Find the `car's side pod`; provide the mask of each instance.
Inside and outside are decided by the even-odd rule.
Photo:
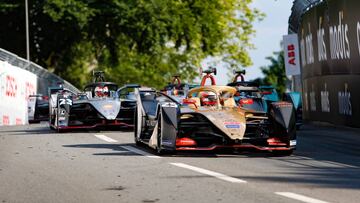
[[[286,136],[287,135],[291,137],[295,136],[296,130],[296,125],[295,110],[291,102],[274,102],[270,104],[270,116],[272,117],[274,124],[274,133],[277,134],[282,134]]]
[[[163,151],[172,152],[176,150],[176,141],[178,130],[179,117],[178,119],[179,112],[179,108],[177,104],[172,102],[165,102],[161,104],[160,103],[160,108],[158,116],[158,148],[162,149]]]
[[[58,125],[56,126],[68,126],[70,110],[71,106],[73,101],[72,101],[71,97],[67,97],[62,94],[58,94],[57,101],[58,110],[57,113],[57,119]]]

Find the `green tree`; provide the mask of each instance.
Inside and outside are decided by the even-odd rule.
[[[274,56],[270,56],[266,58],[269,60],[271,64],[267,66],[261,67],[262,72],[265,76],[262,80],[262,78],[255,79],[254,81],[262,85],[272,85],[276,88],[277,92],[281,95],[285,92],[287,79],[285,72],[284,54],[283,50],[278,52],[274,52]]]
[[[88,78],[89,73],[95,68],[104,70],[111,80],[120,83],[134,82],[159,87],[165,84],[172,74],[179,73],[189,80],[194,79],[200,61],[207,56],[217,56],[227,63],[247,66],[252,63],[247,51],[253,47],[249,39],[254,33],[252,23],[263,16],[258,10],[250,7],[252,0],[213,0],[209,1],[197,0],[126,0],[29,0],[30,9],[31,59],[36,62],[54,72],[78,86],[82,86]],[[25,56],[24,17],[24,0],[4,0],[0,4],[0,20],[4,26],[0,26],[0,47],[13,51],[21,56]]]

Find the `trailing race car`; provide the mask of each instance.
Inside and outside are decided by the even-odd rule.
[[[38,94],[40,95],[29,95],[28,102],[28,122],[31,123],[38,123],[42,121],[46,121],[49,120],[49,103],[48,98],[49,97]]]
[[[279,96],[275,88],[271,85],[267,86],[258,86],[258,84],[251,82],[244,81],[244,77],[245,71],[234,71],[235,75],[233,82],[228,84],[228,86],[232,86],[237,88],[238,92],[236,94],[235,99],[239,105],[246,106],[246,107],[261,111],[268,112],[269,110],[268,106],[274,102],[280,102]],[[285,93],[282,100],[293,104],[295,112],[296,124],[296,128],[299,129],[302,124],[302,113],[301,96],[299,92],[288,92],[290,93]],[[240,100],[245,98],[251,98],[253,102],[251,105],[239,103]],[[241,80],[237,79],[241,78]]]
[[[206,71],[202,83],[205,84],[206,79],[210,79],[213,85],[197,87],[190,90],[181,104],[172,96],[163,93],[150,88],[139,88],[134,91],[137,99],[137,106],[135,116],[135,126],[134,137],[136,144],[144,143],[153,148],[160,154],[166,152],[173,152],[179,150],[213,150],[219,148],[252,148],[290,154],[296,146],[296,134],[294,109],[291,103],[285,102],[276,102],[271,104],[269,112],[259,111],[254,110],[245,106],[237,106],[235,101],[234,96],[237,91],[234,87],[214,85],[216,79],[210,74],[214,71]],[[245,104],[252,104],[252,99],[248,98],[240,101]]]
[[[180,79],[180,76],[176,75],[175,75],[170,83],[166,86],[164,88],[162,91],[162,92],[175,98],[181,103],[186,96],[189,90],[195,87],[198,87],[199,85],[192,84],[182,83]]]
[[[258,87],[260,87],[256,83],[248,81],[244,81],[244,78],[245,70],[241,70],[243,71],[234,71],[235,75],[236,74],[232,83],[229,83],[228,86],[235,87],[237,90],[234,97],[236,102],[238,106],[241,106],[246,108],[250,108],[256,111],[259,111],[268,112],[269,108],[268,107],[271,102],[271,101],[264,98],[264,94],[263,93]],[[250,102],[245,102],[243,101],[252,101]],[[237,79],[241,78],[241,80]],[[250,99],[248,100],[245,99]]]
[[[269,101],[272,102],[276,102],[280,100],[278,94],[274,86],[268,85],[270,86],[259,86],[259,90],[260,90],[262,94],[264,99]]]
[[[133,125],[134,112],[136,105],[136,100],[134,100],[133,89],[140,87],[137,85],[126,85],[119,89],[115,83],[104,81],[103,72],[94,72],[95,81],[84,88],[84,92],[77,94],[67,89],[61,87],[53,89],[50,89],[50,98],[49,102],[50,114],[50,127],[59,131],[67,129],[83,129],[94,128],[100,126],[119,126],[132,127]]]

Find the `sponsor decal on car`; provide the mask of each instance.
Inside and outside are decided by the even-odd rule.
[[[296,146],[297,142],[296,140],[290,140],[290,146]]]
[[[161,143],[164,145],[173,145],[173,142],[169,141],[164,141],[164,139]]]
[[[240,128],[240,124],[242,123],[238,122],[224,122],[225,127],[228,128],[233,128],[231,129],[236,128]]]
[[[58,119],[59,121],[63,121],[67,119],[64,117],[59,117]]]
[[[158,123],[156,120],[146,120],[146,125],[149,126],[153,126],[151,127],[156,126],[157,122]]]
[[[106,109],[112,109],[113,107],[113,105],[111,104],[107,104],[103,105],[103,108]]]
[[[292,104],[288,102],[286,102],[280,101],[282,102],[277,102],[273,104],[278,108],[283,107],[292,107]]]

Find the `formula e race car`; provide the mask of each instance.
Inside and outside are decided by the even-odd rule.
[[[269,101],[272,102],[276,102],[280,100],[279,97],[279,96],[274,86],[270,85],[266,86],[259,86],[259,90],[260,90],[262,94],[264,99]]]
[[[261,111],[268,112],[269,110],[268,106],[274,102],[280,102],[279,96],[275,88],[271,85],[265,86],[260,86],[252,82],[244,81],[244,77],[245,71],[234,71],[235,75],[233,82],[228,84],[228,86],[232,86],[237,88],[237,92],[235,98],[235,99],[239,105],[244,106],[248,108],[252,108]],[[299,92],[287,92],[289,93],[284,93],[283,97],[283,101],[287,102],[292,104],[294,108],[296,121],[296,128],[298,131],[302,124],[302,113],[301,96]],[[240,103],[238,102],[245,98],[251,98],[253,101],[252,105]],[[237,79],[241,78],[241,80]]]
[[[44,96],[40,94],[36,95],[29,95],[28,102],[28,122],[31,123],[38,123],[42,121],[48,121],[49,119],[49,101],[48,96]]]
[[[291,103],[285,102],[279,102],[271,103],[269,113],[263,111],[259,111],[241,106],[237,106],[234,98],[237,88],[226,86],[216,86],[214,77],[211,75],[212,71],[207,71],[202,83],[205,84],[205,80],[210,79],[213,85],[202,86],[189,90],[182,104],[171,96],[150,88],[139,88],[134,91],[137,99],[137,106],[135,116],[135,126],[134,137],[136,144],[140,144],[144,143],[153,148],[160,154],[166,152],[172,152],[180,150],[212,150],[220,148],[252,148],[286,154],[291,154],[296,146],[296,134],[294,109]],[[241,101],[243,103],[249,104],[253,101],[249,98]]]
[[[179,75],[174,75],[172,81],[166,86],[161,91],[166,94],[173,97],[178,100],[178,102],[182,103],[183,100],[186,96],[189,90],[195,87],[196,87],[200,86],[195,84],[182,83]]]
[[[132,127],[133,125],[134,112],[136,105],[136,101],[134,98],[133,89],[140,87],[137,85],[126,85],[120,89],[115,83],[109,82],[105,82],[103,76],[103,72],[95,72],[95,77],[98,78],[84,88],[84,92],[76,94],[67,89],[60,87],[61,88],[50,89],[49,111],[50,113],[50,127],[59,131],[69,129],[83,129],[94,128],[100,126],[117,126]]]

